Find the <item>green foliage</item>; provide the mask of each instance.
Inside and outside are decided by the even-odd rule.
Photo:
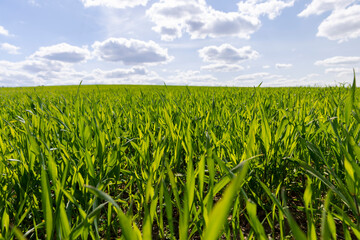
[[[360,238],[360,146],[360,114],[355,78],[352,87],[301,88],[238,88],[175,87],[167,86],[75,86],[0,89],[0,189],[0,239],[200,239],[292,239],[347,239]]]

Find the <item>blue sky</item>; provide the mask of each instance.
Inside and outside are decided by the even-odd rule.
[[[0,86],[25,86],[77,84],[81,81],[85,84],[160,84],[179,85],[238,86],[254,86],[263,81],[263,86],[321,86],[334,85],[352,82],[352,68],[360,72],[360,0],[174,0],[1,0],[0,5]]]

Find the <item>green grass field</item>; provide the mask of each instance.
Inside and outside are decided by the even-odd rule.
[[[67,87],[0,88],[0,239],[208,239],[360,239],[360,166],[360,106],[355,87],[297,88],[228,88],[141,86],[71,86]]]

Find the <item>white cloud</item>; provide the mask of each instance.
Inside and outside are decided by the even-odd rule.
[[[248,16],[244,16],[236,12],[226,13],[214,10],[204,17],[200,17],[189,19],[185,22],[186,26],[186,31],[190,34],[192,39],[203,39],[207,37],[211,37],[213,38],[225,36],[236,36],[236,37],[248,39],[252,33],[256,31],[260,26],[260,22],[258,19]]]
[[[79,71],[73,68],[71,64],[64,64],[58,61],[42,60],[41,61],[29,59],[24,61],[18,62],[0,61],[0,86],[27,86],[50,85],[72,85],[77,84],[81,81],[85,84],[163,84],[164,80],[154,71],[149,71],[143,67],[135,67],[128,69],[115,69],[107,71],[96,69],[90,72],[84,71]]]
[[[15,46],[8,43],[3,43],[1,44],[0,45],[0,49],[5,51],[10,54],[19,54],[20,47]]]
[[[205,0],[161,0],[153,4],[146,13],[156,25],[153,30],[161,34],[162,40],[170,41],[181,37],[183,32],[187,32],[192,39],[211,37],[213,38],[225,36],[234,36],[247,39],[250,38],[250,35],[259,29],[261,25],[260,16],[265,15],[272,19],[280,15],[283,9],[289,7],[293,6],[295,0],[249,0],[238,2],[238,11],[228,12],[217,11],[207,4]]]
[[[212,64],[206,65],[201,67],[201,70],[215,72],[235,72],[240,71],[244,69],[245,68],[241,66],[236,64],[232,64],[214,63],[216,64]]]
[[[220,82],[219,83],[218,79],[213,76],[209,74],[203,74],[202,75],[200,71],[195,71],[191,70],[185,71],[178,70],[175,74],[168,77],[165,81],[166,84],[171,85],[182,85],[203,86],[214,86],[225,85]]]
[[[299,86],[325,86],[330,84],[322,79],[321,79],[319,74],[312,73],[304,76],[305,77],[296,78],[288,76],[280,75],[270,75],[269,77],[265,77],[272,80],[270,81],[264,80],[267,82],[264,82],[263,86],[279,87],[286,86],[298,87]]]
[[[315,65],[320,66],[335,66],[333,67],[342,66],[348,66],[353,67],[354,65],[358,65],[360,62],[360,57],[354,56],[334,56],[336,57],[329,58],[322,60],[317,61],[316,60]]]
[[[79,71],[73,68],[72,64],[56,61],[44,59],[34,59],[30,58],[26,60],[18,62],[0,61],[0,86],[25,86],[48,85],[72,85],[77,84],[81,81],[85,84],[163,84],[164,80],[154,71],[150,71],[143,67],[137,66],[127,69],[123,69],[119,68],[105,71],[98,69],[96,69],[90,72],[86,71]]]
[[[172,60],[174,57],[169,56],[166,49],[161,47],[156,43],[152,41],[146,42],[138,40],[133,39],[117,38],[110,38],[102,42],[95,42],[92,46],[94,49],[94,53],[99,59],[107,61],[116,62],[121,62],[127,65],[149,64],[166,63]]]
[[[7,70],[17,72],[25,72],[31,74],[36,74],[42,72],[58,72],[65,68],[67,66],[61,62],[56,61],[52,61],[45,59],[36,60],[34,59],[25,59],[27,60],[16,62],[4,61],[0,61],[0,64],[3,70]]]
[[[255,72],[257,73],[243,74],[238,76],[234,78],[233,83],[233,85],[238,86],[258,86],[261,82],[263,86],[273,86],[278,85],[282,86],[286,85],[287,86],[291,86],[293,83],[286,77],[282,75],[271,74],[267,72]]]
[[[318,15],[331,10],[331,14],[322,21],[318,28],[317,37],[325,37],[331,40],[335,40],[341,42],[360,37],[360,24],[358,20],[360,17],[360,5],[354,4],[357,0],[313,0],[302,12],[297,15],[300,17],[307,17],[311,15]]]
[[[58,72],[41,72],[35,75],[34,76],[35,79],[43,85],[78,85],[88,74],[87,72],[83,71],[77,71],[74,69],[70,67],[66,68],[65,68]]]
[[[226,63],[230,64],[243,62],[243,61],[247,60],[251,60],[255,59],[259,57],[259,53],[251,48],[250,46],[246,46],[241,48],[236,48],[229,44],[223,44],[219,46],[208,46],[203,48],[198,51],[200,56],[205,62]]]
[[[325,73],[328,74],[334,74],[338,77],[343,79],[339,79],[348,81],[352,80],[352,78],[354,74],[354,69],[355,69],[355,73],[358,73],[360,69],[359,67],[355,68],[338,67],[333,67],[335,68],[329,68],[325,69]]]
[[[337,9],[342,9],[346,7],[352,3],[356,1],[357,0],[312,0],[312,2],[306,6],[306,7],[302,12],[297,15],[300,17],[307,17],[311,15],[319,15],[325,12],[330,11]]]
[[[8,30],[7,30],[2,26],[0,26],[0,35],[9,36],[9,34]]]
[[[34,82],[34,78],[31,75],[24,73],[0,69],[0,86],[9,87],[23,86],[27,86],[40,85]]]
[[[104,71],[100,69],[96,69],[89,74],[84,79],[85,84],[150,84],[148,85],[157,84],[163,84],[164,80],[154,71],[150,71],[143,67],[133,67],[129,69],[115,69],[108,71]]]
[[[90,72],[79,72],[73,69],[69,69],[65,72],[65,77],[58,76],[61,79],[68,79],[68,83],[59,83],[62,84],[78,84],[82,79],[84,84],[143,84],[150,85],[159,84],[163,84],[164,80],[154,71],[148,71],[147,69],[139,67],[134,67],[129,69],[116,69],[105,71],[100,69],[96,69]],[[61,71],[57,75],[63,74]]]
[[[300,86],[324,86],[329,83],[323,79],[321,79],[319,74],[312,73],[298,78],[286,75],[273,74],[266,72],[259,72],[255,73],[240,75],[234,79],[234,85],[239,86],[256,86],[262,82],[262,86],[265,87]]]
[[[351,68],[327,68],[326,70],[325,68],[325,72],[326,74],[330,73],[334,73],[339,74],[339,73],[348,72],[352,73],[353,71],[353,69]]]
[[[148,0],[81,0],[84,6],[86,7],[105,6],[103,7],[119,8],[121,9],[126,8],[131,8],[137,6],[146,6]]]
[[[261,23],[257,17],[246,15],[239,12],[231,12],[227,13],[215,10],[208,5],[204,0],[161,0],[158,2],[153,4],[150,9],[147,10],[146,14],[157,25],[152,29],[161,34],[162,40],[170,41],[176,38],[181,37],[183,32],[187,32],[191,37],[192,39],[209,37],[232,36],[236,36],[242,38],[247,38],[260,27]]]
[[[283,9],[285,8],[292,7],[294,4],[295,0],[287,0],[283,1],[277,0],[247,0],[245,1],[241,1],[237,4],[238,6],[239,12],[246,15],[254,16],[258,17],[262,15],[267,15],[269,19],[273,19],[280,15]]]
[[[38,51],[36,51],[32,56],[31,54],[31,58],[37,59],[41,58],[44,59],[57,61],[71,63],[83,62],[90,58],[90,53],[86,46],[84,47],[79,47],[70,45],[66,43],[61,43],[59,44],[46,47],[40,47]]]
[[[246,82],[252,82],[260,80],[263,78],[267,76],[270,76],[270,74],[266,72],[260,72],[258,73],[246,74],[240,75],[233,80],[236,82],[241,82],[239,83]],[[258,82],[260,83],[262,81]]]
[[[271,67],[269,65],[265,65],[261,67],[264,69],[269,69]]]
[[[278,69],[288,69],[292,67],[294,65],[290,64],[278,63],[274,66]]]
[[[72,69],[70,64],[66,64],[62,62],[49,60],[45,59],[34,59],[30,58],[23,61],[16,62],[4,61],[0,61],[0,66],[3,66],[0,69],[0,86],[2,82],[6,82],[10,79],[10,75],[14,77],[14,83],[9,82],[8,86],[21,86],[19,85],[27,86],[57,84],[57,85],[66,84],[77,84],[76,78],[65,79],[67,76],[71,76],[67,73],[71,72],[75,73],[76,71]],[[76,77],[73,73],[72,77]]]
[[[90,72],[86,71],[79,71],[74,68],[74,63],[85,62],[91,55],[87,47],[78,47],[67,44],[59,44],[54,46],[44,47],[40,47],[38,51],[28,57],[23,61],[14,62],[6,61],[0,61],[0,86],[22,86],[51,85],[78,84],[83,80],[85,84],[162,84],[164,81],[156,72],[147,70],[144,66],[136,66],[126,69],[119,68],[111,70],[105,71],[97,69]],[[145,45],[140,42],[135,42],[135,48],[129,51],[136,49],[137,55],[145,57],[145,62],[154,55],[149,54],[149,49],[154,51],[152,43]]]
[[[32,77],[31,75],[24,72],[22,72],[17,69],[13,69],[14,65],[12,62],[6,61],[0,61],[0,86],[10,87],[13,86],[24,86],[31,85]]]
[[[16,67],[27,72],[31,73],[50,72],[58,72],[62,70],[65,66],[62,62],[45,60],[38,60],[30,59],[20,62],[16,63],[15,65],[15,69]]]
[[[89,57],[90,53],[86,47],[81,48],[69,45],[70,44],[59,44],[54,46],[44,47],[40,47],[39,50],[22,61],[15,62],[5,61],[0,61],[0,85],[4,84],[8,86],[25,86],[48,85],[78,84],[86,74],[83,72],[79,72],[72,68],[73,64],[72,63],[83,61]],[[9,81],[13,77],[13,82]]]
[[[340,42],[346,41],[350,39],[354,39],[360,37],[360,5],[354,5],[344,9],[336,10],[319,25],[318,30],[317,36],[321,37],[325,37],[331,40],[336,40]]]
[[[103,75],[107,78],[123,78],[136,75],[146,75],[148,74],[148,70],[146,68],[142,67],[134,67],[130,69],[116,69],[107,72]]]

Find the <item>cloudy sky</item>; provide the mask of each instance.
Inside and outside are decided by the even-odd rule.
[[[352,82],[352,68],[360,72],[360,0],[0,0],[0,86],[25,86],[79,84],[81,80],[85,84],[146,84],[232,86],[254,86],[263,81],[263,86],[318,86],[335,85]]]

